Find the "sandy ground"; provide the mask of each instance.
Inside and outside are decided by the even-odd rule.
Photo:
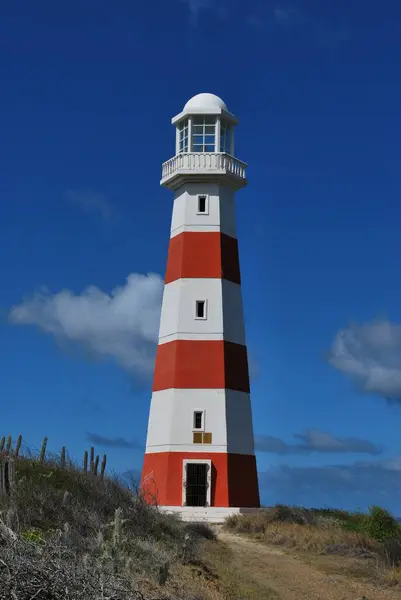
[[[248,538],[219,530],[218,538],[229,546],[234,554],[234,560],[240,568],[246,571],[247,575],[259,584],[266,586],[266,599],[276,598],[282,600],[401,600],[401,592],[393,588],[381,589],[375,584],[341,574],[328,574],[321,571],[305,561]]]

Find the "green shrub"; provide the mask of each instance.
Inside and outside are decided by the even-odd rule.
[[[401,526],[391,514],[387,510],[376,505],[374,505],[369,508],[369,515],[365,516],[364,529],[367,535],[380,542],[390,538],[395,538],[401,536]]]
[[[31,529],[22,530],[21,535],[25,540],[34,544],[43,544],[46,542],[45,541],[42,536],[41,531],[35,528],[31,528]]]

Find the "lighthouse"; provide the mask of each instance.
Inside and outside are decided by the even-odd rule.
[[[252,512],[260,506],[251,408],[249,373],[245,334],[235,210],[235,193],[246,185],[246,164],[235,157],[234,130],[238,121],[219,97],[204,92],[190,99],[179,114],[172,119],[176,132],[174,156],[163,164],[161,184],[173,192],[174,200],[157,350],[141,486],[141,492],[146,501],[168,512],[176,512],[185,520],[219,522],[231,514]]]

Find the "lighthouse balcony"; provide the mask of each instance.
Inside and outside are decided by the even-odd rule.
[[[166,162],[162,166],[162,174],[161,185],[165,186],[171,189],[176,189],[184,183],[189,181],[194,182],[214,181],[238,189],[242,188],[247,184],[246,175],[247,164],[230,155],[225,153],[186,152],[178,154]]]

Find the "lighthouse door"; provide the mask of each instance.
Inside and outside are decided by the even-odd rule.
[[[185,502],[186,506],[208,506],[208,473],[209,465],[206,463],[187,463],[186,468],[186,487]]]

